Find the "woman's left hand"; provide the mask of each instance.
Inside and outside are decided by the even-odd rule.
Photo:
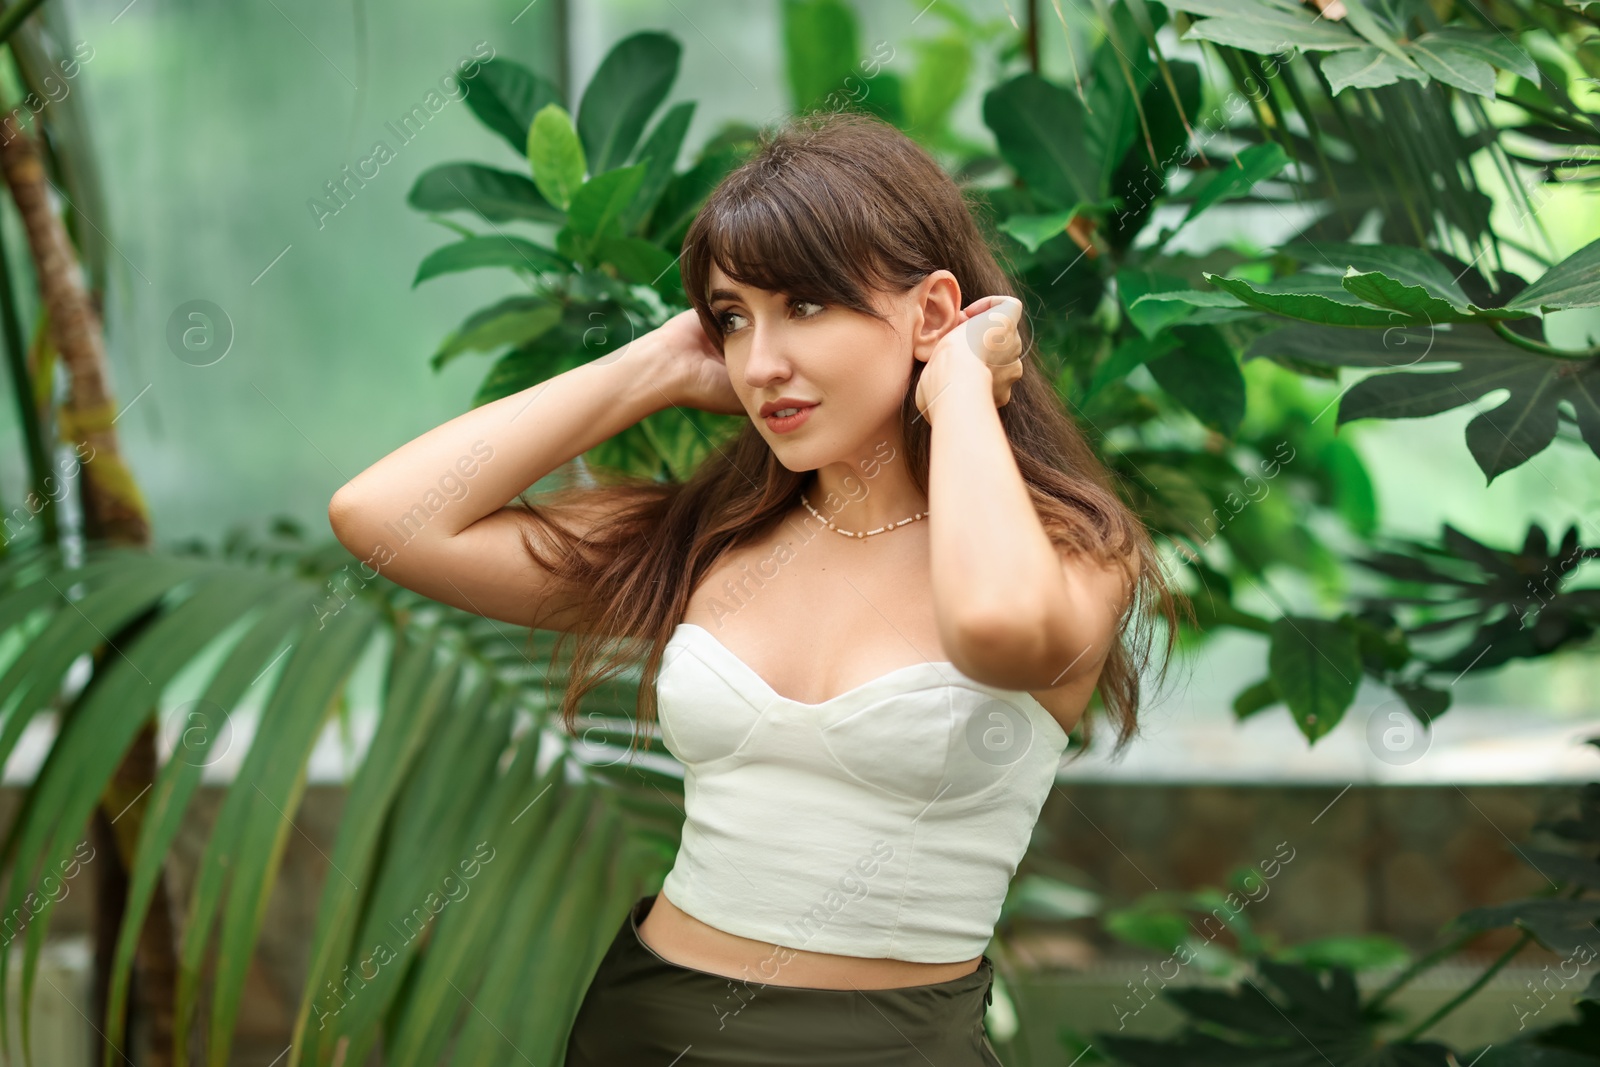
[[[927,418],[929,404],[962,374],[982,370],[990,376],[994,402],[998,408],[1009,402],[1012,386],[1023,374],[1023,349],[1019,328],[1023,308],[1020,300],[1007,296],[987,296],[973,303],[962,311],[960,321],[944,334],[936,344],[920,377],[915,399],[920,412]]]

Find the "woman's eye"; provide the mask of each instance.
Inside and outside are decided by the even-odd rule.
[[[718,316],[718,323],[724,333],[732,332],[736,327],[731,324],[730,320],[744,317],[738,313],[729,311],[723,313]]]
[[[798,300],[793,303],[797,308],[802,307],[806,307],[815,308],[815,311],[806,313],[801,315],[802,318],[814,317],[816,314],[820,314],[823,309],[824,305],[814,301],[804,300]]]

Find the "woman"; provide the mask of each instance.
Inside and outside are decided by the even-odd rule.
[[[469,449],[493,446],[467,493],[440,506],[382,570],[404,586],[491,617],[578,635],[561,719],[572,730],[580,699],[626,658],[603,646],[644,643],[638,731],[659,717],[664,743],[686,768],[684,841],[660,891],[637,900],[591,979],[568,1041],[566,1064],[998,1064],[981,1026],[993,976],[985,947],[1068,740],[1096,689],[1124,744],[1132,736],[1150,625],[1175,613],[1153,547],[1032,358],[1020,304],[952,179],[899,130],[861,114],[810,115],[763,134],[757,153],[718,186],[688,231],[680,264],[690,308],[614,353],[453,420],[397,450],[343,489],[329,510],[341,540],[358,552]],[[502,506],[527,486],[649,414],[676,405],[751,419],[681,484],[617,477],[555,493],[533,506]]]

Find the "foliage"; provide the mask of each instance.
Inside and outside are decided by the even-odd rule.
[[[899,124],[947,162],[1021,283],[1037,335],[1037,357],[1152,529],[1174,549],[1204,632],[1233,625],[1268,637],[1268,677],[1238,694],[1240,718],[1283,704],[1312,743],[1339,724],[1364,675],[1390,687],[1423,726],[1448,709],[1447,693],[1428,675],[1490,669],[1512,654],[1544,654],[1587,637],[1585,608],[1558,634],[1555,619],[1482,661],[1424,658],[1379,604],[1326,618],[1302,611],[1265,619],[1239,606],[1278,567],[1310,573],[1332,597],[1342,596],[1340,555],[1375,533],[1371,484],[1354,450],[1331,431],[1357,418],[1412,418],[1455,408],[1505,388],[1509,399],[1468,424],[1467,446],[1491,479],[1550,446],[1569,417],[1590,448],[1600,448],[1600,357],[1553,350],[1541,340],[1541,313],[1600,303],[1600,241],[1552,267],[1532,286],[1502,270],[1480,278],[1441,250],[1322,237],[1378,206],[1390,231],[1407,212],[1432,211],[1463,240],[1498,247],[1477,199],[1430,197],[1444,168],[1471,155],[1467,145],[1416,164],[1431,201],[1396,200],[1371,171],[1335,159],[1358,136],[1297,138],[1286,123],[1197,125],[1203,94],[1199,67],[1152,46],[1167,15],[1138,1],[1105,8],[1105,34],[1072,87],[1025,70],[986,90],[981,111],[997,151],[972,150],[948,133],[949,81],[937,106],[924,106],[929,56],[964,55],[955,72],[973,65],[948,32],[913,42],[918,62],[906,75],[889,67],[899,51],[881,42],[863,60],[851,9],[834,1],[785,4],[788,68],[796,107],[860,107]],[[736,122],[714,135],[685,172],[674,172],[693,104],[676,104],[643,136],[648,119],[663,107],[679,61],[672,38],[647,32],[622,41],[602,64],[572,124],[549,83],[507,59],[486,64],[469,99],[479,117],[523,156],[533,179],[502,180],[521,206],[482,219],[518,218],[548,231],[541,242],[496,232],[468,237],[427,257],[416,281],[479,266],[509,267],[532,290],[475,312],[437,351],[436,364],[470,349],[500,351],[479,392],[479,402],[520,390],[614,349],[686,305],[672,263],[696,198],[747,154],[755,131]],[[1405,3],[1371,13],[1357,3],[1343,21],[1313,17],[1283,0],[1240,5],[1175,2],[1193,38],[1220,43],[1228,68],[1258,79],[1241,89],[1266,117],[1284,95],[1318,134],[1328,125],[1310,96],[1328,56],[1386,57],[1357,79],[1328,91],[1323,106],[1344,117],[1342,99],[1436,123],[1448,89],[1475,94],[1492,64],[1547,92],[1569,81],[1493,30],[1439,22],[1433,12]],[[681,476],[738,424],[730,417],[669,408],[588,452],[584,461],[657,477]],[[1169,250],[1177,233],[1223,209],[1317,199],[1329,215],[1270,254],[1223,249],[1199,257]],[[1318,425],[1329,404],[1245,370],[1254,359],[1318,380],[1343,367],[1384,369],[1342,391],[1335,426]],[[473,209],[470,197],[433,198],[445,175],[472,173],[477,164],[446,163],[422,175],[411,202],[430,211]],[[1269,36],[1311,53],[1269,72],[1246,57]],[[1563,604],[1585,605],[1593,593],[1564,591],[1565,570],[1546,591]],[[1496,604],[1481,602],[1478,623],[1510,636]],[[1204,155],[1214,139],[1242,145],[1232,163]],[[1431,27],[1413,39],[1392,41],[1412,19]],[[1307,508],[1327,511],[1336,525],[1306,523]],[[1014,176],[1008,183],[978,183],[999,166]],[[955,30],[971,28],[968,17],[940,8]],[[620,101],[603,109],[591,101],[602,88]]]
[[[1235,872],[1230,894],[1209,887],[1187,892],[1153,892],[1120,909],[1085,909],[1045,918],[1072,918],[1097,913],[1107,933],[1138,948],[1169,954],[1163,962],[1144,968],[1145,976],[1115,1010],[1123,1024],[1160,996],[1184,1017],[1179,1032],[1163,1037],[1134,1037],[1124,1030],[1084,1036],[1066,1027],[1060,1032],[1067,1057],[1077,1062],[1149,1067],[1248,1063],[1279,1067],[1406,1065],[1494,1064],[1498,1067],[1592,1067],[1600,1061],[1600,951],[1593,942],[1600,929],[1600,781],[1579,790],[1575,815],[1539,823],[1534,831],[1554,838],[1558,847],[1513,846],[1518,856],[1549,883],[1548,891],[1529,899],[1469,910],[1445,925],[1441,945],[1414,960],[1387,937],[1339,937],[1288,947],[1257,934],[1246,916],[1249,901],[1265,896],[1276,861]],[[1537,990],[1513,1006],[1520,1022],[1515,1038],[1478,1049],[1455,1049],[1424,1036],[1463,1006],[1533,941],[1561,957]],[[1518,927],[1520,936],[1461,991],[1422,1019],[1408,1019],[1391,1004],[1396,994],[1428,970],[1455,957],[1488,930]],[[1085,891],[1036,873],[1028,895],[1034,899],[1068,899]],[[1576,1022],[1538,1019],[1545,1006],[1563,999],[1577,1010]],[[1359,971],[1396,971],[1376,989],[1358,989]],[[1195,968],[1179,982],[1184,967]]]
[[[1022,287],[1042,368],[1173,559],[1200,615],[1194,639],[1230,626],[1266,636],[1268,676],[1239,694],[1240,717],[1281,704],[1312,743],[1340,722],[1363,676],[1390,687],[1423,725],[1449,707],[1436,680],[1577,646],[1594,633],[1597,591],[1572,586],[1594,549],[1531,526],[1521,550],[1488,547],[1447,528],[1438,544],[1379,544],[1374,489],[1343,424],[1444,412],[1505,388],[1509,398],[1468,423],[1467,448],[1490,481],[1560,441],[1599,450],[1595,351],[1559,351],[1542,333],[1547,311],[1600,305],[1595,244],[1523,278],[1506,264],[1539,260],[1526,243],[1489,225],[1496,203],[1539,223],[1515,167],[1548,182],[1591,182],[1593,50],[1548,45],[1593,40],[1584,10],[1533,0],[1494,8],[1404,0],[1345,0],[1342,17],[1281,0],[1097,0],[1097,39],[1067,85],[1025,68],[1023,41],[1004,18],[979,20],[949,4],[926,9],[921,35],[863,50],[854,12],[838,0],[784,3],[786,73],[796,108],[862,107],[907,130],[954,174]],[[282,523],[265,543],[238,534],[219,552],[5,547],[0,580],[0,758],[40,712],[58,712],[63,726],[0,851],[15,873],[4,889],[8,910],[42,902],[22,941],[24,1005],[53,909],[33,886],[73,867],[73,841],[140,723],[125,696],[196,683],[177,753],[161,767],[118,942],[107,1033],[116,1044],[135,942],[163,862],[205,767],[223,758],[241,704],[258,720],[203,856],[182,929],[179,1032],[208,1012],[207,1063],[226,1063],[251,953],[302,796],[310,748],[364,662],[380,668],[379,722],[329,861],[290,1062],[436,1061],[456,1034],[455,1059],[494,1059],[507,1038],[533,1060],[551,1059],[614,916],[662,875],[676,845],[681,780],[665,758],[618,768],[636,678],[620,677],[596,694],[593,729],[573,745],[550,726],[561,664],[536,668],[514,632],[414,596]],[[468,314],[431,353],[434,367],[480,352],[490,360],[475,402],[504,397],[615,350],[684,307],[676,256],[707,192],[755,147],[756,127],[729,122],[684,157],[695,102],[668,103],[682,51],[671,35],[646,31],[618,41],[575,102],[546,77],[505,58],[481,64],[464,99],[517,164],[445,162],[419,176],[407,200],[454,234],[419,265],[413,284],[477,269],[509,270],[518,290]],[[1232,924],[1233,938],[1267,987],[1187,1001],[1204,1026],[1189,1051],[1288,1063],[1293,1046],[1269,1006],[1376,1064],[1374,1005],[1353,997],[1348,972],[1386,946],[1352,941],[1280,950]],[[681,479],[739,422],[699,411],[666,409],[587,452],[586,464]],[[1194,254],[1179,240],[1244,211],[1310,218],[1274,249],[1237,242]],[[1337,611],[1295,609],[1264,618],[1243,606],[1275,570],[1303,574]],[[1578,896],[1477,915],[1468,925],[1512,921],[1555,941],[1587,904]],[[492,848],[472,878],[484,907],[435,909],[437,880],[465,867],[464,843]],[[1235,86],[1215,107],[1200,64],[1154,43],[1170,29],[1211,49]],[[1170,910],[1217,904],[1200,891],[1116,916],[1118,930],[1149,942]],[[991,145],[956,133],[950,115],[974,88]],[[1336,424],[1322,390],[1346,368],[1372,373],[1341,393]],[[1067,907],[1060,893],[1032,882],[1017,907]],[[1383,587],[1355,597],[1341,571],[1353,559]],[[1509,176],[1502,194],[1479,187],[1475,161]],[[419,934],[394,947],[384,927],[417,915]],[[1581,1048],[1575,1032],[1549,1031],[1546,1048]],[[986,60],[1002,70],[994,85],[973,85]],[[113,649],[105,638],[132,625],[138,639]],[[1415,1041],[1407,1053],[1430,1063],[1437,1046]],[[526,989],[560,990],[530,1007]]]
[[[141,720],[126,713],[128,692],[163,692],[184,671],[200,695],[162,713],[177,743],[154,783],[154,816],[140,844],[117,950],[113,1003],[126,997],[134,943],[164,863],[206,767],[238,765],[205,850],[183,929],[178,1031],[191,1033],[208,992],[208,1063],[226,1063],[249,963],[305,782],[311,745],[344,699],[357,665],[376,656],[382,679],[376,732],[350,788],[311,940],[312,963],[296,1023],[296,1061],[330,1062],[339,1044],[360,1061],[386,1031],[389,1063],[432,1062],[458,1022],[465,1048],[501,1050],[502,1031],[530,1054],[551,1058],[582,987],[571,980],[593,966],[606,921],[664,872],[677,845],[681,779],[645,765],[616,770],[630,736],[629,679],[607,683],[582,742],[549,755],[551,674],[492,621],[443,606],[353,567],[344,552],[306,543],[302,531],[283,519],[264,543],[237,531],[219,555],[198,546],[163,554],[95,548],[69,572],[54,548],[15,552],[0,565],[0,706],[12,709],[0,738],[0,758],[13,752],[32,710],[59,690],[72,664],[130,619],[150,614],[155,620],[80,691],[3,847],[14,869],[68,882],[86,860],[75,844],[92,805]],[[59,895],[24,896],[33,881],[18,876],[6,888],[8,914],[28,912],[21,982],[26,1002]],[[260,724],[242,758],[229,751],[246,715],[249,704]],[[561,989],[534,1010],[507,990]],[[552,635],[541,635],[532,650],[549,656]],[[446,908],[473,893],[474,905]]]

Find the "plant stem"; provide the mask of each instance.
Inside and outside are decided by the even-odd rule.
[[[1463,934],[1451,942],[1418,959],[1384,987],[1367,1005],[1367,1009],[1374,1009],[1380,1006],[1399,989],[1417,976],[1455,953],[1482,934],[1483,930],[1475,930]],[[1562,887],[1553,885],[1542,887],[1530,895],[1541,899],[1559,895]],[[1584,889],[1580,886],[1571,891],[1570,896],[1576,898],[1582,895]]]
[[[1377,1009],[1401,988],[1421,973],[1429,969],[1458,952],[1470,942],[1480,936],[1483,931],[1472,931],[1452,941],[1417,959],[1381,989],[1367,1005],[1367,1009]]]
[[[1413,1041],[1479,991],[1492,977],[1533,940],[1533,934],[1525,929],[1517,941],[1483,971],[1474,982],[1398,1039],[1396,1043]]]
[[[1512,345],[1552,358],[1579,360],[1590,359],[1600,355],[1600,345],[1579,351],[1572,351],[1559,349],[1523,336],[1510,329],[1503,320],[1494,320],[1490,325],[1495,333]]]

